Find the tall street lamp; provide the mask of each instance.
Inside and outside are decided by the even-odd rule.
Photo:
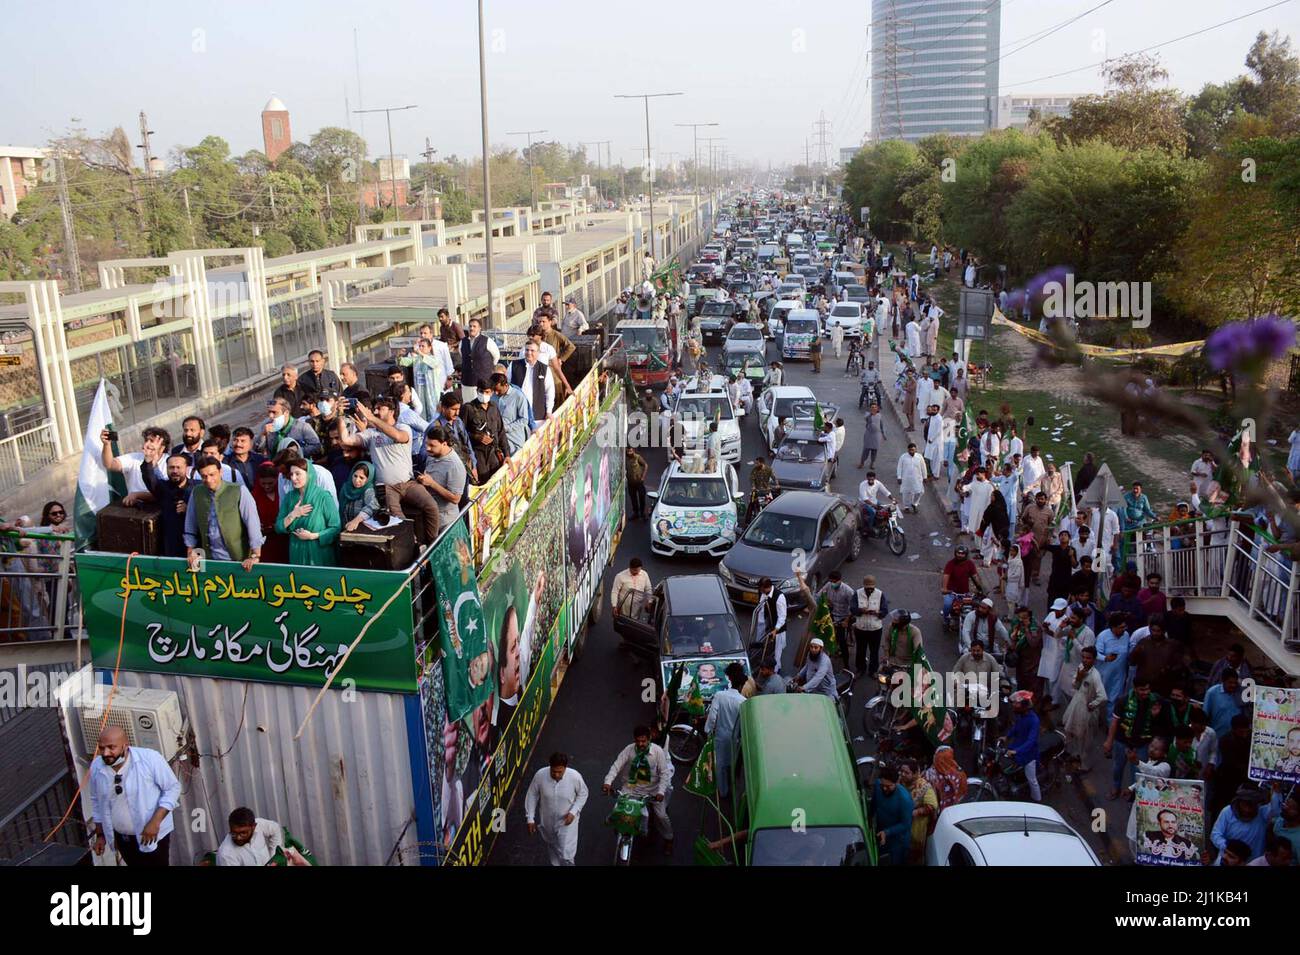
[[[353,110],[357,114],[382,112],[386,115],[390,168],[390,179],[392,191],[392,202],[396,220],[400,219],[397,204],[398,203],[395,170],[395,159],[392,136],[391,123],[391,112],[407,110],[418,108],[415,104],[399,107],[391,107]]]
[[[696,208],[697,230],[698,235],[702,225],[700,218],[699,158],[698,148],[699,142],[698,129],[704,127],[716,127],[720,123],[713,122],[709,123],[695,123],[691,124],[679,123],[674,125],[680,127],[688,127],[693,129],[694,167],[694,185]]]
[[[653,262],[655,258],[654,203],[654,186],[653,165],[650,132],[649,105],[649,99],[685,95],[679,91],[669,93],[639,94],[616,94],[615,98],[633,99],[638,98],[643,99],[645,111],[646,135],[646,151],[647,177],[649,181],[649,199],[650,203],[649,220],[649,237],[648,254]]]
[[[485,53],[484,7],[483,0],[478,0],[478,22],[482,147],[482,168],[484,199],[484,219],[488,310],[486,327],[495,328],[493,303],[494,287],[494,274],[492,240],[492,211],[490,165],[489,132],[488,128]]]

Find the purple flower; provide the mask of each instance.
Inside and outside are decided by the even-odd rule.
[[[1205,356],[1214,370],[1238,369],[1248,364],[1280,358],[1296,343],[1296,329],[1293,321],[1271,313],[1258,318],[1230,323],[1221,327],[1211,334],[1205,345]]]
[[[1042,296],[1046,285],[1054,282],[1064,286],[1068,276],[1073,270],[1069,265],[1059,265],[1050,268],[1036,275],[1026,283],[1026,290],[1030,297],[1035,298]]]
[[[1275,360],[1281,358],[1294,346],[1296,339],[1296,327],[1294,321],[1275,314],[1269,314],[1253,320],[1250,324],[1250,337],[1253,348],[1259,355]]]

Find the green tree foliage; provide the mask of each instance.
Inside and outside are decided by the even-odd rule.
[[[1118,59],[1102,70],[1113,88],[1107,94],[1079,97],[1072,102],[1068,116],[1054,117],[1044,125],[1059,143],[1072,142],[1079,143],[1092,139],[1099,139],[1125,149],[1157,148],[1179,156],[1186,154],[1188,134],[1183,124],[1184,110],[1183,97],[1175,90],[1156,86],[1169,77],[1156,58],[1146,55],[1135,55]]]
[[[845,174],[845,190],[854,209],[869,207],[871,211],[871,227],[874,233],[892,241],[907,236],[911,221],[911,212],[903,202],[904,180],[910,167],[919,162],[921,154],[916,145],[898,140],[890,140],[873,144],[860,150],[851,161]]]
[[[944,233],[949,242],[961,247],[978,250],[982,256],[991,261],[1011,263],[1015,261],[1011,243],[1014,238],[1008,225],[1008,210],[1029,179],[1033,163],[1052,145],[1046,135],[1030,136],[1013,129],[988,133],[969,143],[958,157],[952,182],[942,182]]]

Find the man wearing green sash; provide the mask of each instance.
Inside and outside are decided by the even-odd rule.
[[[260,552],[264,539],[255,502],[246,487],[222,481],[221,461],[209,456],[200,460],[197,467],[203,485],[193,491],[183,533],[190,569],[195,572],[204,556],[217,560],[233,560],[241,563],[245,571],[251,571],[253,564],[260,561]]]

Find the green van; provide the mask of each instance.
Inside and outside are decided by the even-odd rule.
[[[759,866],[804,866],[875,865],[877,843],[868,822],[868,801],[838,707],[823,694],[788,693],[756,696],[746,701],[740,709],[740,737],[731,790],[735,832],[744,832],[744,864]]]

